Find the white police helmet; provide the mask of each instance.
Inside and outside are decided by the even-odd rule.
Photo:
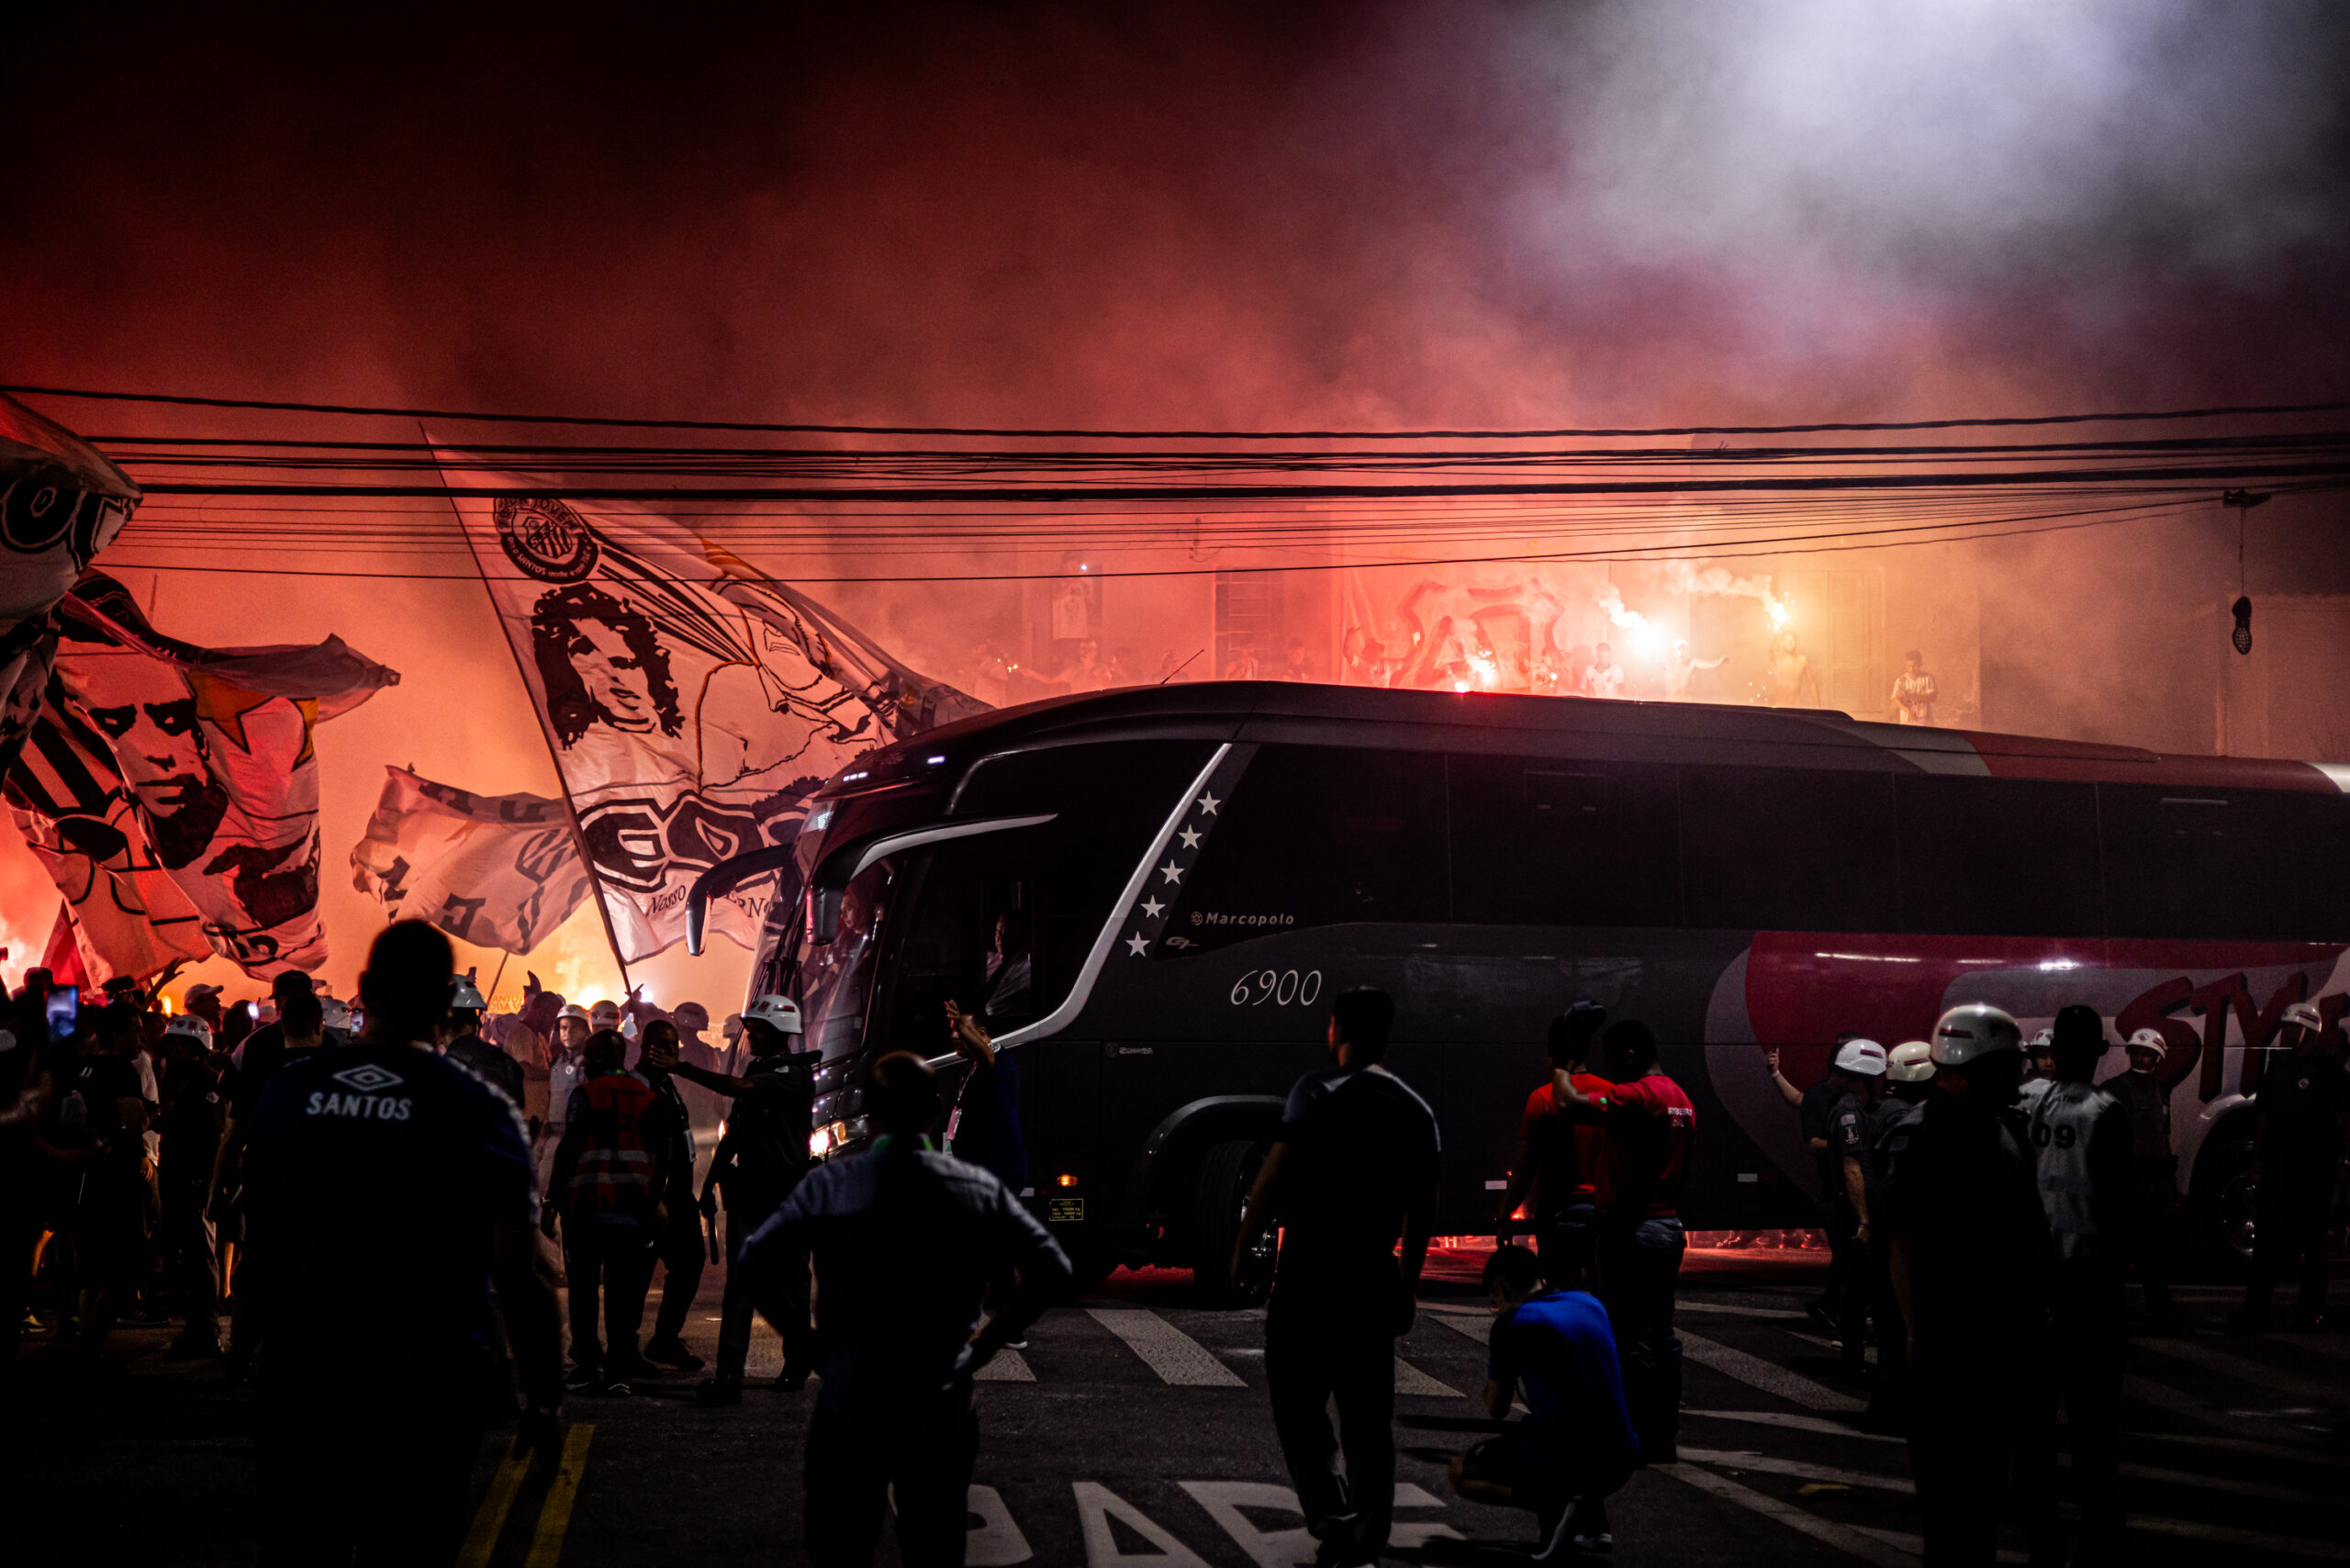
[[[1837,1070],[1863,1077],[1877,1077],[1887,1071],[1887,1054],[1884,1047],[1876,1042],[1863,1038],[1853,1038],[1844,1042],[1839,1047],[1833,1064]]]
[[[2167,1043],[2161,1032],[2153,1028],[2143,1028],[2131,1035],[2125,1044],[2125,1048],[2130,1051],[2151,1050],[2158,1062],[2167,1056]]]
[[[1919,1082],[1931,1081],[1936,1071],[1931,1057],[1931,1047],[1925,1041],[1909,1041],[1896,1047],[1888,1055],[1886,1075],[1889,1081],[1896,1082]]]
[[[763,995],[741,1014],[745,1023],[757,1022],[764,1023],[787,1035],[799,1035],[803,1032],[800,1007],[793,1000],[778,995]]]
[[[2298,1026],[2314,1032],[2322,1031],[2324,1027],[2322,1014],[2316,1004],[2306,1001],[2294,1003],[2287,1008],[2282,1017],[2282,1023],[2288,1026]]]
[[[2035,1055],[2048,1054],[2053,1050],[2053,1027],[2044,1027],[2034,1034],[2029,1044],[2029,1053]]]
[[[189,1014],[180,1014],[170,1018],[163,1030],[164,1037],[181,1036],[192,1040],[199,1048],[208,1050],[212,1043],[212,1032],[208,1024],[198,1016]]]
[[[1930,1048],[1932,1062],[1942,1068],[1966,1067],[1978,1058],[2001,1051],[2020,1051],[2021,1040],[2020,1027],[2010,1014],[1989,1004],[1973,1003],[1952,1008],[1937,1023]]]

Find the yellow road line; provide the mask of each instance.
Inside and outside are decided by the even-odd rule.
[[[556,1568],[582,1475],[586,1455],[594,1428],[591,1425],[576,1424],[568,1428],[560,1462],[548,1486],[524,1568]]]
[[[499,1464],[457,1556],[457,1568],[487,1568],[527,1471],[527,1462],[509,1454]]]

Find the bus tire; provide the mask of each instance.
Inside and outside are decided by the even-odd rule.
[[[2254,1149],[2250,1126],[2224,1124],[2210,1137],[2198,1158],[2188,1210],[2188,1253],[2228,1273],[2242,1274],[2251,1263],[2257,1185],[2253,1176]]]
[[[1223,1141],[1207,1148],[1201,1159],[1194,1182],[1191,1234],[1193,1284],[1201,1305],[1228,1309],[1261,1305],[1271,1287],[1275,1237],[1270,1222],[1262,1223],[1242,1254],[1241,1268],[1236,1277],[1231,1260],[1246,1199],[1265,1156],[1265,1148],[1253,1140]]]

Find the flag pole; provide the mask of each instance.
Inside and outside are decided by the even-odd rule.
[[[586,840],[558,749],[537,700],[489,583],[487,568],[456,505],[456,491],[448,485],[445,471],[442,476],[456,525],[473,560],[498,629],[499,641],[507,647],[538,722],[556,775],[574,846],[589,879],[592,895],[620,975],[623,996],[634,989],[606,899],[602,882]],[[420,421],[420,432],[429,448],[434,446],[429,431]]]

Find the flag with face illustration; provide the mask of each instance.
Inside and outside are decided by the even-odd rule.
[[[559,499],[469,494],[464,487],[524,490],[525,480],[450,471],[451,495],[534,700],[624,960],[645,958],[685,936],[688,891],[700,873],[738,854],[792,841],[813,788],[868,748],[985,709],[983,704],[916,673],[815,601],[760,574],[675,521],[632,507],[576,508]],[[742,890],[711,908],[711,929],[754,946],[770,890]]]
[[[148,839],[133,798],[116,764],[110,740],[70,711],[54,676],[15,765],[0,779],[0,788],[19,833],[65,899],[84,969],[98,982],[122,975],[142,980],[176,963],[210,956],[200,914],[161,862]]]
[[[54,643],[48,614],[118,532],[140,498],[140,491],[118,467],[70,431],[0,394],[0,772],[6,771],[42,703]]]
[[[128,823],[144,839],[137,864],[159,868],[198,914],[206,945],[258,977],[318,967],[327,956],[319,913],[319,780],[314,742],[317,724],[363,702],[398,676],[331,637],[319,644],[207,650],[154,630],[119,582],[90,572],[51,613],[57,655],[42,717],[111,767],[110,804],[94,812],[85,793],[71,817],[43,809],[46,783],[22,757],[11,775],[10,801],[46,822],[58,836],[92,834],[91,821],[103,820],[129,840]],[[142,902],[151,916],[161,900]]]

